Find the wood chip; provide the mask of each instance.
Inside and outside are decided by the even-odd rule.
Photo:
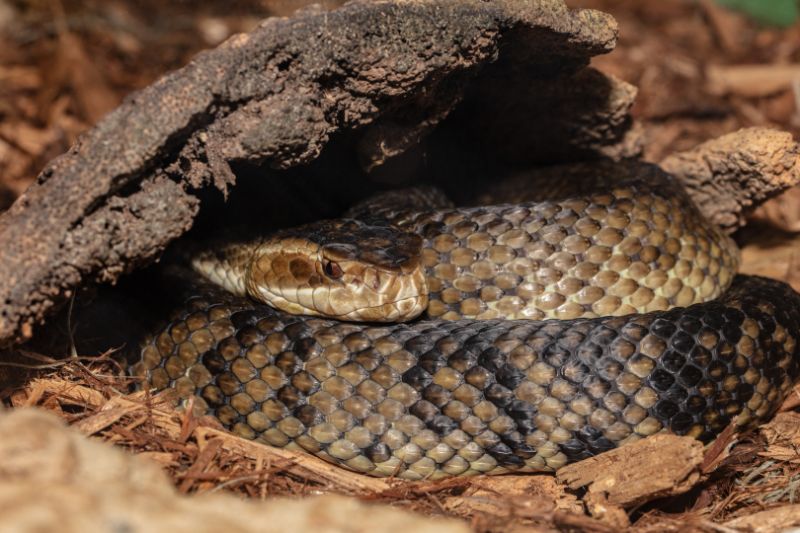
[[[221,448],[223,443],[222,439],[212,439],[200,448],[200,452],[196,459],[183,476],[183,479],[178,488],[181,493],[188,493],[194,484],[200,477],[200,476],[211,463],[214,458]]]
[[[777,414],[774,419],[759,428],[759,432],[765,439],[767,443],[766,449],[758,453],[759,456],[776,461],[798,463],[800,459],[798,452],[800,445],[800,413],[792,412],[783,412]]]
[[[700,467],[703,461],[703,444],[694,439],[667,434],[658,434],[580,462],[565,466],[556,473],[557,478],[572,489],[588,486],[589,493],[604,493],[609,503],[625,507],[635,506],[657,498],[681,494],[692,488],[701,478]]]
[[[701,473],[706,474],[713,472],[728,456],[730,446],[735,442],[737,433],[737,427],[732,421],[717,437],[711,445],[705,450],[703,462],[701,465]]]
[[[706,70],[707,89],[710,93],[720,95],[735,95],[752,98],[769,96],[790,89],[793,83],[800,79],[800,64],[778,65],[767,65],[755,64],[753,65],[735,65],[731,66],[715,65],[709,65]]]
[[[742,36],[747,27],[747,20],[740,14],[727,9],[719,5],[713,0],[701,0],[701,5],[723,49],[729,54],[740,54],[743,50]]]
[[[473,520],[478,519],[478,528],[483,530],[482,524],[508,525],[521,522],[526,525],[546,524],[553,520],[554,513],[563,512],[584,515],[583,506],[575,495],[569,493],[549,474],[532,475],[482,476],[468,480],[463,491],[455,491],[453,495],[447,495],[441,498],[441,506],[450,514]]]
[[[800,504],[795,504],[754,513],[743,516],[729,521],[723,525],[741,531],[748,531],[754,533],[771,533],[779,531],[783,531],[791,527],[800,525]]]
[[[624,508],[609,502],[605,493],[599,492],[589,492],[584,498],[584,502],[590,514],[599,521],[611,527],[614,531],[618,531],[629,528],[631,524],[627,514]]]
[[[114,407],[106,408],[92,415],[77,422],[72,426],[87,435],[92,435],[101,431],[111,426],[125,416],[144,408],[144,406],[133,406],[130,405],[121,407]]]
[[[137,454],[137,456],[157,463],[163,467],[172,466],[176,465],[176,454],[173,452],[149,452],[145,451]]]

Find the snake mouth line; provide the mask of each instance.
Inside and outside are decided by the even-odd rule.
[[[280,310],[309,316],[322,317],[334,320],[343,320],[355,322],[366,321],[360,317],[370,311],[384,309],[388,306],[398,309],[406,305],[417,307],[419,311],[412,314],[406,311],[396,317],[391,317],[387,320],[366,320],[374,323],[386,322],[409,321],[415,319],[424,312],[427,305],[428,295],[424,293],[397,299],[370,306],[360,306],[342,314],[324,313],[289,299],[282,295],[262,289],[261,295],[265,304]],[[397,318],[402,315],[402,319]]]
[[[367,306],[359,307],[358,311],[375,309],[379,309],[387,305],[398,305],[405,302],[409,302],[417,300],[428,300],[428,294],[420,294],[420,295],[403,298],[397,300],[389,301],[385,302],[385,303],[372,306]]]

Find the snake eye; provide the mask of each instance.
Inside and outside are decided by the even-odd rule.
[[[326,275],[334,279],[340,279],[343,275],[343,271],[339,265],[340,264],[330,261],[324,261],[323,265],[323,269]]]

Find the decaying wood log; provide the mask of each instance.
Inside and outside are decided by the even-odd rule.
[[[541,124],[565,123],[561,130],[537,130],[547,137],[547,146],[585,154],[615,153],[631,155],[628,112],[635,92],[629,86],[599,74],[580,74],[592,56],[612,50],[617,26],[610,16],[591,10],[568,10],[561,0],[438,0],[414,2],[354,2],[334,12],[306,10],[289,19],[269,19],[250,34],[232,37],[216,49],[199,55],[192,63],[134,94],[90,131],[67,153],[48,164],[35,183],[0,219],[0,342],[29,338],[35,325],[80,286],[95,281],[114,282],[120,275],[153,261],[171,241],[189,229],[199,210],[198,190],[215,187],[224,191],[236,181],[230,164],[246,162],[283,170],[313,161],[330,142],[346,137],[358,147],[365,168],[372,168],[421,139],[463,99],[474,99],[471,108],[479,107],[487,86],[503,87],[491,79],[524,71],[525,81],[536,80],[546,94],[520,93],[535,102]],[[586,104],[570,113],[576,96]],[[536,138],[527,138],[526,145],[536,145]]]

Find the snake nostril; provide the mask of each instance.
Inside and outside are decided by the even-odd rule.
[[[380,292],[382,279],[381,278],[379,271],[372,269],[366,269],[362,274],[361,278],[364,285],[370,289],[375,292]]]

